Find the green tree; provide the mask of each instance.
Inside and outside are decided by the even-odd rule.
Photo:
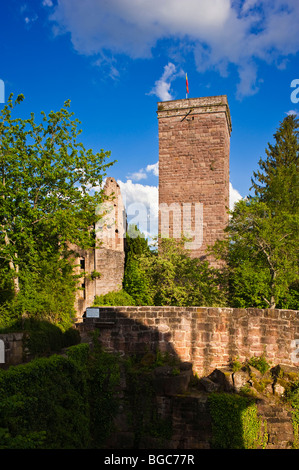
[[[236,307],[285,308],[299,308],[298,274],[299,218],[298,206],[299,196],[298,164],[299,146],[298,135],[299,122],[294,116],[287,116],[283,121],[274,136],[275,144],[268,144],[266,151],[266,160],[260,159],[259,163],[260,171],[254,172],[252,180],[254,195],[238,202],[232,213],[228,229],[229,241],[220,242],[215,245],[214,251],[226,260],[227,264],[223,272],[229,284],[231,305]]]
[[[148,283],[149,281],[147,276],[145,276],[143,271],[140,267],[142,262],[145,262],[146,258],[153,256],[150,250],[148,242],[143,233],[141,233],[137,226],[129,225],[126,235],[126,239],[125,244],[126,248],[125,253],[125,266],[123,286],[125,291],[134,299],[137,305],[147,305],[152,304],[153,300],[150,294],[150,291]]]
[[[201,306],[205,305],[214,306],[221,306],[225,305],[225,293],[219,285],[219,279],[217,270],[210,267],[208,262],[190,256],[190,252],[184,246],[187,240],[184,238],[178,240],[162,238],[159,243],[159,250],[157,256],[149,259],[148,268],[150,280],[149,284],[152,286],[155,305]]]
[[[150,254],[150,249],[148,241],[145,236],[138,228],[136,225],[129,225],[126,235],[126,248],[125,250],[127,258],[131,256],[139,256],[143,254]]]
[[[274,136],[275,144],[268,143],[268,147],[265,151],[267,157],[259,160],[259,170],[253,173],[252,186],[256,197],[263,202],[267,203],[274,213],[279,214],[285,212],[298,215],[299,199],[299,170],[298,166],[299,152],[299,121],[293,114],[288,116],[283,120]]]
[[[25,295],[34,285],[43,284],[42,279],[54,273],[53,262],[59,272],[55,279],[61,283],[61,278],[67,271],[64,260],[69,259],[70,252],[69,247],[73,245],[85,248],[93,247],[95,242],[92,228],[96,221],[96,206],[104,199],[101,192],[90,192],[91,189],[100,185],[106,170],[112,163],[105,162],[111,153],[102,150],[98,153],[86,149],[77,139],[81,132],[78,128],[79,121],[73,118],[73,114],[69,110],[71,101],[66,101],[62,109],[56,112],[51,111],[48,115],[41,113],[41,120],[37,124],[33,112],[28,119],[13,118],[12,114],[16,105],[24,100],[23,94],[14,101],[12,94],[0,114],[0,240],[1,276],[7,279],[1,283],[6,286],[10,281],[15,298]],[[67,290],[73,282],[68,275],[69,283]],[[50,282],[47,289],[50,296]]]
[[[289,214],[282,216],[273,213],[265,203],[254,198],[252,199],[239,201],[232,215],[229,226],[230,239],[226,245],[226,257],[231,298],[233,307],[242,307],[274,308],[278,305],[288,308],[294,308],[289,297],[290,286],[298,279],[298,261],[297,254],[298,238],[294,235],[298,227],[298,221]]]
[[[184,247],[186,239],[178,240],[162,238],[159,244],[159,249],[154,249],[149,252],[142,252],[139,256],[135,256],[127,271],[127,278],[125,287],[129,292],[131,296],[138,300],[140,305],[157,305],[190,306],[205,305],[218,306],[225,304],[225,297],[224,292],[219,286],[219,279],[217,276],[217,271],[209,267],[208,262],[203,262],[198,259],[192,259],[189,252]]]

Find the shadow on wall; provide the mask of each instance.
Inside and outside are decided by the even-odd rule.
[[[211,373],[215,368],[226,366],[233,360],[237,358],[242,362],[254,356],[266,355],[269,360],[276,363],[292,366],[299,365],[294,360],[294,344],[299,336],[299,312],[290,310],[244,309],[197,307],[173,307],[147,306],[139,307],[130,306],[120,307],[100,307],[100,319],[84,318],[81,329],[93,328],[96,321],[101,329],[101,342],[106,349],[112,351],[118,351],[128,354],[134,354],[140,351],[156,349],[158,346],[160,351],[175,353],[183,361],[192,361],[194,371],[200,375]]]
[[[29,319],[24,321],[22,325],[18,325],[16,332],[0,333],[0,369],[7,369],[11,366],[15,366],[30,361],[35,358],[40,357],[46,357],[56,353],[61,353],[62,349],[79,343],[81,339],[78,330],[72,327],[63,332],[59,327],[48,321],[42,320],[35,320]]]
[[[239,396],[232,387],[232,383],[222,373],[218,374],[213,371],[209,358],[213,351],[208,345],[201,350],[206,352],[206,357],[202,357],[201,363],[209,366],[210,374],[203,380],[194,374],[192,357],[196,356],[196,329],[199,325],[190,316],[188,336],[186,329],[187,321],[177,317],[178,309],[164,308],[161,317],[161,310],[153,307],[140,308],[116,307],[102,307],[100,311],[100,318],[86,318],[78,326],[83,341],[90,342],[91,333],[97,330],[99,343],[107,352],[120,354],[124,358],[134,358],[135,369],[139,392],[135,396],[134,407],[136,415],[141,423],[147,418],[144,409],[145,395],[148,388],[149,370],[158,410],[158,415],[168,422],[172,433],[170,440],[175,448],[253,448],[256,442],[248,442],[244,428],[252,417],[258,422],[253,398]],[[139,438],[136,445],[140,448],[151,448],[149,442]],[[164,357],[164,362],[157,366],[157,357]],[[209,333],[206,337],[206,345],[212,337]],[[115,441],[110,444],[111,448],[117,448]],[[249,419],[245,418],[247,408]],[[180,329],[175,329],[180,323]],[[153,424],[148,422],[148,428]]]

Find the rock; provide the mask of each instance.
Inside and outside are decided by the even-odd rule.
[[[271,367],[270,373],[271,371],[272,376],[276,378],[282,376],[283,374],[283,373],[282,369],[280,365],[278,365],[276,366],[272,368]]]
[[[299,371],[297,367],[295,367],[284,365],[277,365],[271,369],[271,373],[273,378],[273,391],[276,395],[281,396],[285,393],[285,391],[290,383],[298,381],[299,377]]]
[[[247,366],[249,374],[249,375],[251,379],[256,380],[258,381],[262,379],[263,375],[260,371],[251,365],[249,365]]]
[[[110,449],[133,449],[135,444],[135,432],[123,432],[119,431],[117,432],[113,432],[110,437],[109,437],[105,443],[105,448]]]
[[[276,365],[278,366],[272,368],[271,370],[271,374],[275,377],[279,378],[283,378],[284,380],[293,381],[298,381],[299,377],[299,368],[297,367],[290,366],[284,365]]]
[[[180,371],[186,371],[190,372],[191,375],[192,371],[192,363],[190,362],[183,362],[179,364]]]
[[[208,376],[208,380],[209,379],[219,386],[219,390],[229,392],[233,390],[234,386],[232,376],[232,372],[228,369],[219,369],[217,368]]]
[[[251,385],[249,381],[251,379],[250,378],[247,372],[242,370],[240,370],[233,373],[233,382],[235,391],[240,392],[240,391],[243,387],[247,385]]]
[[[165,366],[160,366],[155,368],[154,371],[154,376],[157,377],[165,377],[172,376],[173,374],[174,369],[172,366],[168,365],[163,365]]]
[[[158,367],[154,370],[153,377],[153,384],[157,395],[173,396],[175,395],[184,393],[188,388],[192,373],[192,363],[182,363],[176,367],[169,366],[169,365]]]
[[[285,391],[285,387],[279,383],[275,383],[273,386],[274,393],[279,396],[282,396],[283,395]]]
[[[207,377],[204,377],[199,380],[199,385],[198,383],[199,388],[205,391],[210,393],[211,392],[219,391],[220,389],[220,384],[216,383]]]

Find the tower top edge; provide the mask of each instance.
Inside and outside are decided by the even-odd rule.
[[[229,130],[231,133],[232,127],[230,112],[227,97],[227,95],[220,95],[216,96],[212,96],[193,98],[189,98],[177,100],[163,101],[158,102],[157,115],[158,119],[163,118],[167,118],[175,116],[184,116],[188,111],[188,115],[191,111],[195,114],[216,113],[223,112],[225,113]]]
[[[222,95],[208,96],[207,96],[191,98],[187,98],[174,100],[160,101],[158,101],[158,105],[161,104],[168,104],[181,102],[185,102],[186,104],[189,102],[191,106],[191,102],[213,101],[216,99],[224,99],[227,104],[227,95],[225,94]]]

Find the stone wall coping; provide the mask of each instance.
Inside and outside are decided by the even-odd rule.
[[[5,341],[21,341],[23,337],[24,333],[25,332],[12,332],[10,333],[0,333],[0,339],[4,340]]]
[[[157,115],[158,119],[162,118],[166,118],[185,115],[188,110],[194,114],[211,113],[215,113],[224,112],[226,116],[229,133],[231,133],[232,129],[232,125],[230,112],[226,95],[220,95],[218,96],[214,96],[194,98],[182,100],[174,100],[168,101],[158,102],[158,106]]]
[[[192,312],[207,311],[231,313],[248,313],[252,314],[255,313],[259,315],[264,313],[268,316],[278,315],[294,315],[299,317],[299,310],[285,309],[264,309],[252,307],[246,308],[220,307],[193,306],[190,307],[178,306],[98,306],[101,312],[105,310],[110,311],[116,310],[135,311],[166,311],[188,311]]]

